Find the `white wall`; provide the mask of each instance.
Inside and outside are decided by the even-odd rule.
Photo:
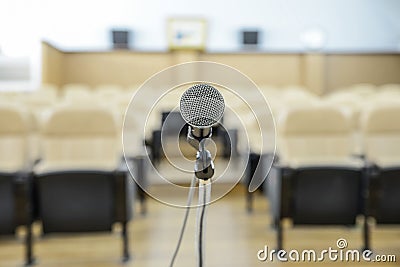
[[[166,24],[167,18],[177,16],[205,18],[208,22],[208,30],[207,51],[236,51],[240,49],[239,31],[244,28],[255,28],[263,31],[260,50],[279,51],[303,51],[306,47],[301,36],[306,31],[315,28],[324,32],[326,39],[323,51],[352,52],[362,51],[369,52],[400,52],[400,0],[231,0],[100,0],[0,0],[0,58],[5,56],[20,57],[28,57],[31,67],[31,78],[29,88],[35,88],[40,83],[41,69],[40,40],[45,39],[66,50],[103,50],[111,47],[109,30],[113,27],[126,27],[134,32],[134,48],[138,50],[162,51],[167,49]],[[15,86],[7,81],[0,81],[0,90],[14,88],[28,89],[25,82]]]
[[[171,16],[200,17],[207,19],[209,26],[207,49],[215,51],[225,51],[240,49],[238,31],[243,28],[257,28],[263,31],[262,49],[271,50],[301,50],[305,47],[300,38],[300,34],[310,28],[323,29],[327,37],[325,50],[363,50],[367,51],[374,50],[395,51],[400,49],[400,1],[396,0],[241,0],[237,1],[217,0],[101,0],[0,0],[0,46],[5,42],[18,44],[19,45],[2,45],[21,49],[29,39],[45,38],[66,49],[101,49],[110,47],[109,29],[114,26],[128,27],[134,31],[134,48],[144,50],[163,50],[167,48],[166,33],[166,19]],[[21,31],[21,35],[17,36],[15,31]]]

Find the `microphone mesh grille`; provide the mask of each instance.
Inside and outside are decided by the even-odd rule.
[[[187,123],[195,127],[202,128],[209,127],[218,122],[221,118],[224,112],[225,106],[224,99],[220,92],[215,88],[207,84],[198,84],[191,87],[184,92],[181,98],[180,103],[180,111],[183,118]]]

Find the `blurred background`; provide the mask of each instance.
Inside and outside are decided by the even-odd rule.
[[[257,252],[265,248],[290,250],[338,248],[336,241],[343,237],[348,243],[347,248],[362,251],[369,248],[374,256],[383,255],[387,266],[399,266],[400,245],[400,2],[396,0],[300,0],[194,1],[130,0],[98,1],[0,0],[0,266],[42,265],[47,266],[167,266],[173,255],[185,210],[172,206],[185,204],[192,175],[184,170],[191,170],[196,151],[185,141],[187,127],[177,109],[181,94],[196,82],[220,74],[205,66],[180,68],[153,82],[149,78],[168,67],[192,61],[214,62],[232,67],[224,79],[231,79],[230,85],[213,84],[224,96],[227,107],[223,118],[213,128],[213,155],[218,179],[213,185],[214,199],[222,198],[208,206],[206,249],[206,266],[250,266],[300,264],[259,261]],[[186,234],[175,266],[195,266],[196,252],[194,247],[195,213],[193,208]],[[363,266],[368,262],[332,262],[327,260],[317,264]],[[175,192],[169,182],[184,189]],[[182,85],[181,80],[193,81]]]

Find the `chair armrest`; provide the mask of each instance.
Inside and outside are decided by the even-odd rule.
[[[115,193],[115,222],[119,222],[124,223],[129,222],[132,217],[132,204],[133,200],[132,195],[132,187],[129,181],[129,172],[121,170],[117,170],[114,174],[115,180],[115,189],[114,187]]]
[[[291,195],[291,179],[292,170],[289,168],[278,164],[274,164],[271,169],[269,176],[267,179],[267,193],[270,200],[271,209],[274,222],[286,217],[291,217],[290,211]]]
[[[33,219],[33,191],[33,187],[32,178],[33,176],[31,172],[21,172],[23,173],[18,173],[14,181],[15,203],[16,207],[15,220],[17,225],[22,225],[31,224]]]

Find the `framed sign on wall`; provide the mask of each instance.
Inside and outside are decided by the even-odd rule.
[[[205,20],[200,18],[169,18],[167,22],[167,27],[168,45],[170,50],[188,49],[193,50],[205,50],[206,40],[206,30],[207,24]]]

